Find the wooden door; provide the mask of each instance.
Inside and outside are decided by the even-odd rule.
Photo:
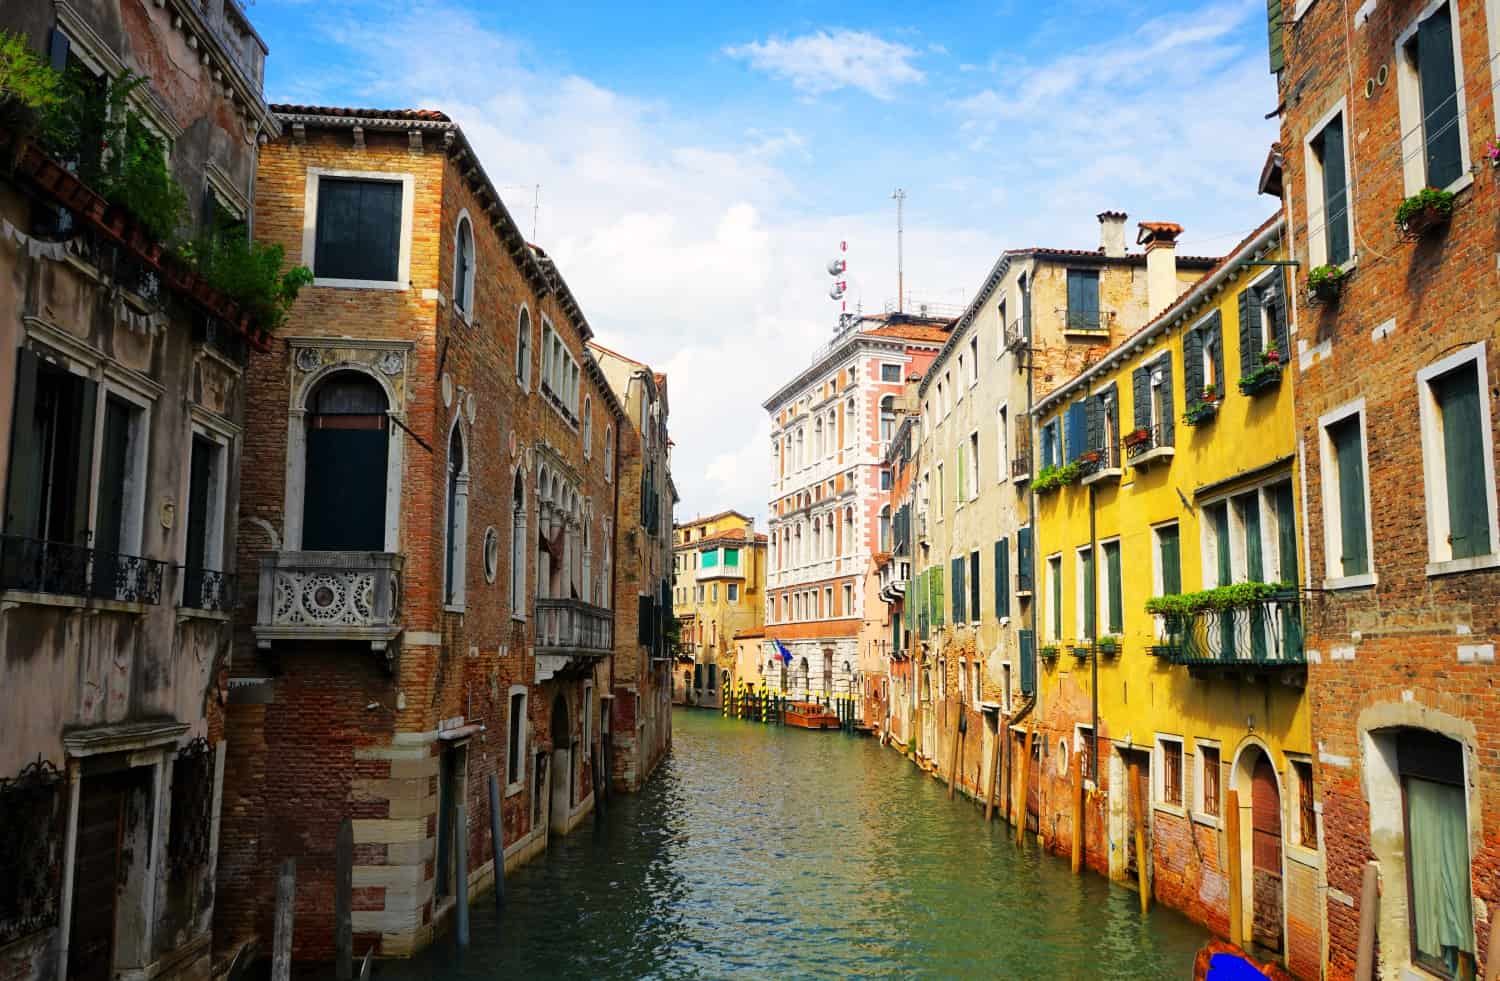
[[[1274,951],[1282,950],[1282,875],[1281,807],[1275,772],[1269,760],[1262,754],[1253,768],[1251,784],[1252,802],[1251,828],[1252,844],[1253,906],[1252,938],[1254,942]]]
[[[69,936],[68,978],[72,981],[105,981],[112,976],[117,893],[121,879],[121,844],[129,795],[138,782],[129,769],[115,773],[84,778],[81,785]]]

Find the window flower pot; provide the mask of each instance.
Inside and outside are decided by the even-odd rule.
[[[1122,645],[1118,637],[1105,637],[1098,640],[1097,647],[1100,654],[1107,657],[1111,657],[1116,656],[1119,652]]]
[[[1261,365],[1239,380],[1239,390],[1246,395],[1253,395],[1274,387],[1278,384],[1282,373],[1280,364],[1275,361],[1264,361]]]
[[[1097,464],[1101,458],[1101,452],[1097,450],[1090,450],[1081,454],[1079,458],[1080,462],[1091,464]]]
[[[1134,447],[1146,444],[1150,439],[1150,429],[1141,428],[1126,434],[1122,440],[1123,444],[1127,447]]]
[[[1044,645],[1039,649],[1039,653],[1042,659],[1049,661],[1055,660],[1059,655],[1059,647],[1056,645]]]
[[[1446,225],[1451,218],[1451,206],[1448,211],[1429,205],[1422,208],[1398,224],[1402,238],[1409,240],[1418,239],[1439,228]]]
[[[1189,425],[1197,426],[1212,421],[1216,416],[1220,402],[1218,395],[1205,396],[1188,406],[1187,410],[1184,415],[1184,421]]]

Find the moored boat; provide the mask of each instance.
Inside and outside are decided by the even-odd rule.
[[[818,730],[829,729],[838,729],[840,725],[839,717],[818,703],[809,701],[793,701],[788,703],[784,711],[784,725]]]

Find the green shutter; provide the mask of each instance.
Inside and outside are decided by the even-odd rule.
[[[1437,378],[1431,385],[1440,410],[1443,433],[1443,447],[1452,556],[1456,559],[1488,554],[1491,548],[1482,428],[1484,423],[1480,405],[1476,362],[1470,362]]]
[[[1261,517],[1258,493],[1245,496],[1243,519],[1246,543],[1246,558],[1247,580],[1257,582],[1265,581],[1265,575],[1261,541]]]
[[[1192,403],[1198,399],[1203,388],[1202,355],[1203,335],[1201,329],[1193,329],[1183,335],[1183,351],[1185,382],[1185,403]]]
[[[1095,575],[1095,563],[1092,551],[1079,552],[1082,562],[1084,618],[1084,637],[1095,638],[1097,634],[1097,614],[1098,598]]]
[[[1277,270],[1261,295],[1261,303],[1270,307],[1270,318],[1274,331],[1275,343],[1283,364],[1287,364],[1290,350],[1288,332],[1285,275],[1284,267]]]
[[[1258,367],[1261,342],[1260,302],[1257,288],[1246,288],[1240,292],[1238,297],[1239,347],[1241,376],[1248,375]]]
[[[1170,353],[1163,357],[1159,363],[1163,376],[1161,386],[1161,395],[1165,409],[1160,420],[1160,446],[1174,446],[1175,430],[1173,371]]]
[[[1339,115],[1329,122],[1315,141],[1321,148],[1323,172],[1323,212],[1321,219],[1325,225],[1327,262],[1338,266],[1350,258],[1347,187],[1343,143],[1343,117]]]
[[[929,571],[931,576],[930,584],[931,588],[929,600],[929,608],[931,623],[936,626],[941,626],[944,622],[944,593],[943,570],[940,565],[932,567]]]
[[[952,559],[952,601],[953,621],[955,625],[967,622],[966,612],[965,568],[966,560],[962,557]]]
[[[1148,366],[1142,366],[1135,369],[1132,373],[1133,417],[1136,428],[1150,428],[1151,424],[1150,387],[1150,370]]]
[[[1217,579],[1216,586],[1224,586],[1232,584],[1232,571],[1228,511],[1227,504],[1221,503],[1210,508],[1210,518],[1215,541],[1217,560]]]
[[[1062,635],[1062,604],[1061,561],[1054,565],[1049,559],[1048,568],[1050,578],[1052,634],[1053,639],[1060,639]]]
[[[1329,437],[1335,448],[1339,493],[1340,525],[1342,542],[1341,567],[1344,576],[1360,575],[1369,572],[1364,491],[1364,471],[1360,419],[1359,415],[1351,415],[1329,427]]]
[[[1088,448],[1092,450],[1102,448],[1104,440],[1104,400],[1102,395],[1089,396],[1086,405],[1086,421],[1087,443]]]
[[[1216,309],[1206,327],[1207,338],[1211,339],[1211,349],[1215,380],[1218,395],[1222,399],[1226,393],[1224,358],[1224,346],[1222,333],[1222,317]]]
[[[1161,564],[1162,591],[1164,595],[1174,595],[1182,593],[1180,557],[1180,533],[1179,528],[1176,524],[1160,528],[1157,534],[1159,545],[1159,560]]]
[[[1123,631],[1123,609],[1121,555],[1121,543],[1116,542],[1105,544],[1104,549],[1109,582],[1108,589],[1108,614],[1107,633],[1117,634]]]
[[[1283,19],[1283,0],[1267,0],[1268,18],[1269,60],[1270,70],[1273,74],[1281,72],[1285,66],[1283,39],[1284,34]]]
[[[997,618],[1010,616],[1009,589],[1009,553],[1007,540],[1003,538],[994,543],[994,577],[995,613]]]
[[[1016,534],[1016,546],[1018,587],[1023,582],[1025,590],[1034,591],[1033,581],[1032,535],[1030,525],[1018,530]]]
[[[1301,580],[1297,573],[1298,563],[1295,523],[1295,511],[1292,485],[1290,481],[1276,485],[1273,491],[1278,525],[1278,551],[1280,566],[1279,577],[1282,582],[1295,583]]]
[[[1419,25],[1416,42],[1424,131],[1424,147],[1426,155],[1426,185],[1444,189],[1462,174],[1460,133],[1456,91],[1456,75],[1452,43],[1452,9],[1445,3]]]

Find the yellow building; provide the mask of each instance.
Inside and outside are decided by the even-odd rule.
[[[763,626],[767,537],[754,531],[753,519],[731,509],[674,526],[674,614],[679,625],[673,688],[675,702],[717,707],[724,684],[733,673],[736,654],[734,640],[736,633],[758,630]]]
[[[1143,815],[1148,872],[1156,897],[1223,934],[1284,952],[1291,943],[1318,953],[1320,861],[1298,593],[1303,577],[1291,345],[1295,338],[1295,304],[1287,295],[1283,221],[1271,218],[1155,320],[1037,403],[1036,539],[1041,712],[1028,798],[1049,845],[1072,849],[1074,755],[1087,790],[1084,840],[1088,865],[1119,879],[1136,879],[1135,813]],[[1149,250],[1155,230],[1147,223],[1140,237]]]

